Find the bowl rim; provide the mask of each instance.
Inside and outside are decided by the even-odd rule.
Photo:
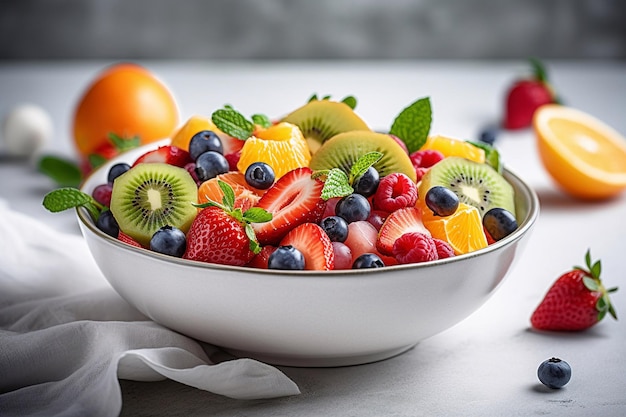
[[[179,258],[155,252],[145,248],[141,248],[129,245],[99,230],[84,207],[75,208],[78,220],[93,234],[108,244],[115,246],[123,250],[129,250],[140,256],[152,258],[156,260],[199,269],[231,271],[247,274],[300,277],[306,276],[343,277],[369,275],[384,275],[384,271],[391,271],[421,269],[456,263],[488,253],[496,251],[503,246],[507,246],[521,239],[533,226],[539,216],[540,206],[539,199],[532,187],[519,176],[505,167],[502,172],[507,181],[516,183],[515,190],[522,193],[521,198],[528,203],[526,216],[519,224],[517,229],[512,234],[481,249],[471,252],[443,259],[419,263],[393,265],[382,268],[348,269],[323,271],[315,270],[284,270],[255,268],[244,266],[235,266],[204,262]],[[96,174],[123,160],[124,153],[100,167],[89,175],[80,187],[81,191],[86,192],[85,187]],[[162,140],[136,149],[167,145],[168,140]]]

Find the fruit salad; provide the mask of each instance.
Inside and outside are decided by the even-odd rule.
[[[305,105],[274,121],[259,113],[248,118],[228,105],[209,116],[192,116],[171,137],[170,143],[146,152],[134,161],[116,163],[109,169],[106,181],[87,194],[75,189],[62,188],[45,196],[44,204],[51,212],[83,205],[103,232],[130,245],[194,261],[256,268],[292,270],[334,270],[383,267],[433,261],[480,250],[517,230],[513,188],[503,176],[499,153],[490,145],[430,134],[431,111],[429,98],[421,98],[401,111],[387,132],[373,131],[357,113],[353,96],[340,101],[313,96]]]

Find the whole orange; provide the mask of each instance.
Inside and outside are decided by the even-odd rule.
[[[168,87],[146,68],[132,63],[119,63],[111,66],[102,71],[87,88],[76,106],[73,123],[74,142],[78,153],[85,158],[110,146],[110,133],[122,138],[138,136],[141,144],[145,144],[168,137],[177,126],[179,121],[179,110],[176,102]]]

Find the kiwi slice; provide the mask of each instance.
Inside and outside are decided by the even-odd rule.
[[[416,181],[416,171],[408,155],[396,141],[387,134],[360,130],[362,131],[351,131],[338,134],[327,140],[312,157],[309,165],[314,171],[338,168],[349,174],[352,166],[360,157],[369,152],[378,151],[384,155],[374,166],[381,177],[397,171],[406,174],[412,181]]]
[[[419,196],[425,196],[429,189],[434,186],[443,186],[455,192],[461,202],[478,208],[482,217],[490,208],[498,207],[503,208],[515,215],[514,190],[504,177],[487,164],[478,163],[461,157],[447,157],[429,169],[422,179],[418,189]]]
[[[152,235],[163,226],[168,225],[176,227],[186,233],[197,213],[197,208],[191,204],[197,202],[197,185],[191,176],[185,169],[164,163],[142,163],[135,166],[114,180],[110,209],[118,223],[120,230],[136,240],[144,247],[148,247]]]
[[[330,138],[340,133],[355,130],[369,130],[367,124],[354,112],[352,108],[345,103],[327,100],[312,100],[303,106],[295,110],[283,118],[282,122],[288,122],[297,125],[307,140],[311,153],[315,153],[324,142]]]

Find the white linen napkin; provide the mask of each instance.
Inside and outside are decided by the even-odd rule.
[[[300,394],[297,385],[276,368],[254,360],[243,358],[214,363],[211,359],[218,350],[170,330],[151,321],[123,300],[104,279],[92,258],[82,237],[58,232],[39,221],[11,210],[6,203],[0,200],[0,316],[0,416],[44,415],[49,416],[116,416],[121,412],[122,398],[118,378],[139,381],[156,381],[168,378],[193,387],[237,399],[261,399]]]

